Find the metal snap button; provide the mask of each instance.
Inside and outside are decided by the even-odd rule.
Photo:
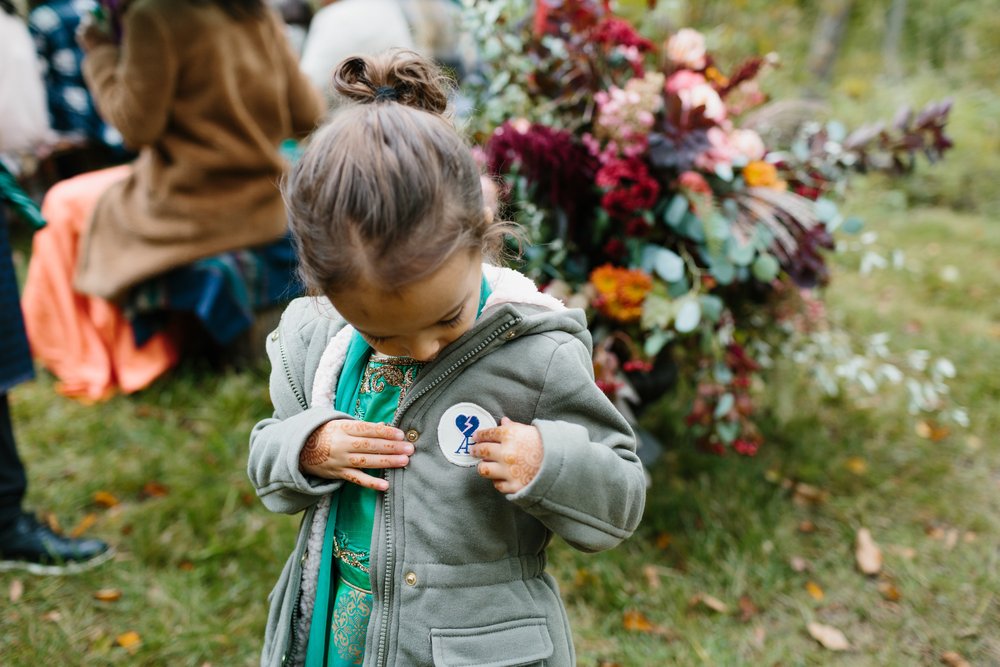
[[[272,341],[277,341],[279,337],[279,331],[280,330],[276,329],[271,333],[270,337]]]
[[[517,331],[512,329],[512,330],[507,331],[504,336],[506,340],[511,340],[517,336]]]
[[[410,572],[405,575],[404,580],[407,585],[411,586],[415,586],[417,582],[417,577],[415,573]]]
[[[405,435],[406,439],[411,443],[415,443],[419,437],[419,432],[414,429],[409,429]]]

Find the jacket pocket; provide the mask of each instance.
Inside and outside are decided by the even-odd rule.
[[[475,628],[431,629],[432,654],[435,667],[512,667],[538,664],[553,654],[553,644],[544,618],[526,618]]]

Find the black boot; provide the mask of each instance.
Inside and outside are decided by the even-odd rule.
[[[0,532],[0,571],[21,569],[34,574],[71,574],[92,568],[110,559],[114,552],[105,542],[95,539],[71,538],[57,534],[30,514],[22,513],[14,522]]]

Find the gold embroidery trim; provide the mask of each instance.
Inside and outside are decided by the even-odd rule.
[[[366,574],[370,574],[369,566],[363,563],[366,558],[367,560],[368,554],[361,552],[354,551],[341,547],[336,535],[334,535],[333,542],[333,553],[334,557],[348,565],[356,568]]]

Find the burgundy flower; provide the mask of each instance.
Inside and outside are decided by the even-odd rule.
[[[635,47],[642,52],[647,52],[653,49],[653,43],[640,35],[628,21],[619,18],[605,17],[597,26],[591,36],[591,41],[607,46]]]
[[[635,217],[635,212],[651,208],[656,202],[660,192],[660,184],[650,175],[646,164],[638,158],[623,158],[609,161],[596,173],[596,184],[606,190],[601,202],[602,207],[614,218],[628,221]]]

